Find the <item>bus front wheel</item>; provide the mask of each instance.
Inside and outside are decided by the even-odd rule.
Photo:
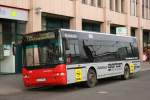
[[[128,80],[130,77],[130,71],[129,66],[125,65],[124,71],[124,75],[121,77],[125,80]]]
[[[90,88],[94,87],[95,85],[96,87],[97,81],[97,77],[96,73],[93,69],[89,69],[87,76],[87,86]]]

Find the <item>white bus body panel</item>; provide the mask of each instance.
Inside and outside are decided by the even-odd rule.
[[[140,71],[140,61],[138,60],[130,60],[126,61],[122,61],[108,62],[94,63],[78,64],[73,64],[65,66],[67,67],[67,84],[75,83],[85,81],[87,80],[87,77],[88,71],[90,67],[94,67],[96,71],[97,75],[97,79],[105,78],[115,76],[123,75],[124,73],[124,68],[125,64],[129,64],[129,66],[132,62],[135,66],[134,71],[135,73]],[[79,69],[81,76],[82,77],[81,80],[77,81],[76,78],[76,70]]]

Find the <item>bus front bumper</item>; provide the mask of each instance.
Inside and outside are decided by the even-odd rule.
[[[53,86],[62,85],[66,85],[67,83],[66,66],[62,64],[60,65],[59,65],[53,68],[40,69],[32,70],[28,70],[25,68],[24,67],[22,71],[23,77],[23,81],[25,86],[28,87],[32,87],[47,86]]]
[[[48,86],[52,86],[63,85],[67,85],[66,80],[67,79],[61,76],[52,76],[54,77],[49,77],[35,78],[23,78],[24,84],[26,87],[33,87]]]

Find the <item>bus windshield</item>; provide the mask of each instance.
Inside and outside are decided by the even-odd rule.
[[[53,38],[51,39],[47,39],[35,41],[29,42],[26,43],[24,47],[24,58],[25,56],[24,62],[24,66],[28,68],[29,69],[33,69],[47,67],[54,67],[54,65],[58,64],[63,63],[63,59],[61,49],[61,43],[59,39],[60,38]]]

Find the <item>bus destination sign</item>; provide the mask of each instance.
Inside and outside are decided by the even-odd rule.
[[[51,39],[55,38],[55,34],[52,32],[48,32],[46,33],[41,33],[28,35],[26,36],[26,40],[30,42],[31,41],[37,41],[47,39]]]

